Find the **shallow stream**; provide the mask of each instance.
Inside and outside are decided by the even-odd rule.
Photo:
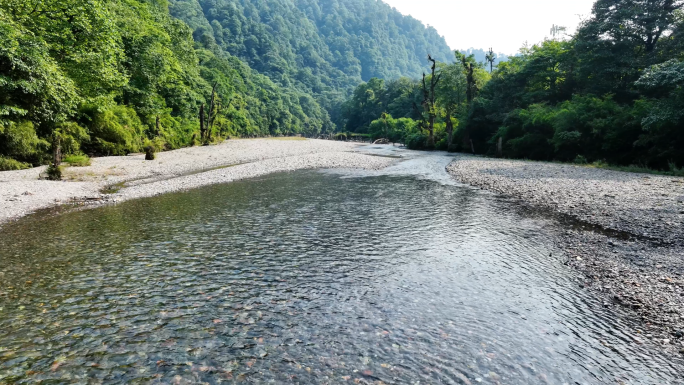
[[[242,381],[247,383],[526,384],[676,384],[682,369],[632,334],[632,325],[578,285],[579,275],[566,266],[552,239],[559,229],[555,221],[528,217],[505,199],[453,182],[443,169],[451,159],[444,154],[416,155],[382,172],[306,171],[281,174],[48,217],[35,214],[0,230],[0,383],[229,383]]]

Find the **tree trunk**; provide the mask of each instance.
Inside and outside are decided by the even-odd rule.
[[[433,113],[430,113],[429,117],[429,121],[427,146],[430,150],[431,149],[435,147],[434,132],[434,123],[435,117]]]
[[[434,133],[434,122],[436,118],[435,105],[435,89],[441,78],[441,74],[436,74],[436,60],[431,57],[431,55],[428,55],[428,59],[432,64],[431,69],[430,88],[428,91],[425,80],[425,73],[423,75],[424,107],[428,115],[428,137],[426,145],[429,150],[435,147]]]
[[[503,138],[501,137],[498,138],[497,147],[497,154],[499,158],[503,157],[503,145],[502,147]]]
[[[60,167],[62,158],[61,153],[61,142],[58,136],[55,135],[53,142],[53,163],[54,167]]]
[[[208,133],[206,134],[207,140],[211,140],[213,126],[216,115],[215,90],[216,91],[217,82],[215,82],[212,88],[212,92],[210,101],[209,112],[208,120],[206,129]]]
[[[203,141],[205,136],[205,120],[204,105],[203,103],[200,107],[200,117],[199,115],[200,121],[200,140]]]
[[[159,116],[156,116],[156,131],[155,135],[158,136],[160,135],[161,131],[161,127],[160,120]]]
[[[451,119],[451,112],[447,110],[446,117],[446,121],[447,143],[447,148],[450,152],[452,150],[453,134],[453,123]]]

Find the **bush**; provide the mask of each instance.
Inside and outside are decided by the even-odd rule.
[[[154,160],[155,158],[155,151],[154,146],[150,145],[146,145],[144,149],[145,149],[145,160]]]
[[[408,149],[415,150],[421,150],[426,148],[427,140],[428,139],[427,135],[420,133],[414,133],[416,134],[409,135],[406,140],[406,145]]]
[[[131,152],[136,152],[140,150],[140,144],[145,128],[140,119],[132,108],[126,106],[116,105],[102,111],[94,106],[87,106],[82,109],[82,113],[90,118],[89,129],[92,139],[88,147],[85,151],[90,151],[104,155],[125,155]]]
[[[0,171],[4,171],[19,170],[26,169],[30,167],[30,164],[22,162],[9,158],[7,158],[0,156]]]
[[[40,164],[49,152],[50,144],[46,141],[38,137],[32,122],[12,122],[3,129],[5,130],[0,130],[0,155],[4,155],[5,157],[36,164]]]
[[[61,180],[62,178],[62,166],[55,166],[51,164],[47,169],[46,174],[47,172],[47,179],[50,180]]]
[[[63,159],[64,162],[69,163],[70,166],[75,167],[83,167],[90,166],[91,164],[91,158],[86,155],[69,155]]]
[[[154,160],[156,156],[155,157],[155,153],[161,151],[165,148],[165,141],[158,137],[152,140],[147,139],[144,143],[143,148],[145,152],[145,160]]]
[[[69,122],[67,123],[63,123],[58,126],[55,133],[59,138],[62,152],[66,154],[79,154],[81,151],[81,144],[86,143],[91,139],[86,130],[86,129],[73,122]]]
[[[583,165],[588,163],[588,161],[585,157],[581,155],[577,155],[573,162],[573,163],[577,164],[581,164]]]
[[[441,151],[446,151],[448,147],[447,140],[446,138],[441,138],[435,145],[435,149]]]

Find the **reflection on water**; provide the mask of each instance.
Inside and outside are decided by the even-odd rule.
[[[361,179],[310,171],[274,175],[255,180],[210,187],[43,219],[28,218],[0,232],[0,382],[110,383],[133,382],[188,383],[254,382],[297,383],[382,383],[518,384],[677,383],[677,366],[648,347],[635,343],[628,326],[575,284],[576,276],[556,258],[549,234],[552,224],[523,218],[489,195],[466,187],[407,176],[395,171]]]

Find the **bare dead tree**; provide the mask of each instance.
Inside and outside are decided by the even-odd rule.
[[[424,99],[423,104],[424,110],[428,117],[427,122],[428,135],[427,146],[429,148],[434,148],[435,144],[434,135],[434,124],[436,117],[435,101],[436,97],[435,93],[435,89],[439,82],[442,74],[436,74],[436,60],[432,58],[430,54],[428,54],[428,61],[432,63],[431,69],[430,84],[429,89],[426,82],[426,74],[423,73],[422,83]]]
[[[465,55],[460,56],[461,63],[464,68],[466,75],[466,85],[467,83],[466,92],[467,104],[469,108],[472,104],[472,103],[477,92],[477,86],[476,81],[474,75],[474,71],[475,67],[473,63],[467,59]],[[474,145],[467,129],[463,138],[465,146],[470,146],[472,152],[475,154]]]

